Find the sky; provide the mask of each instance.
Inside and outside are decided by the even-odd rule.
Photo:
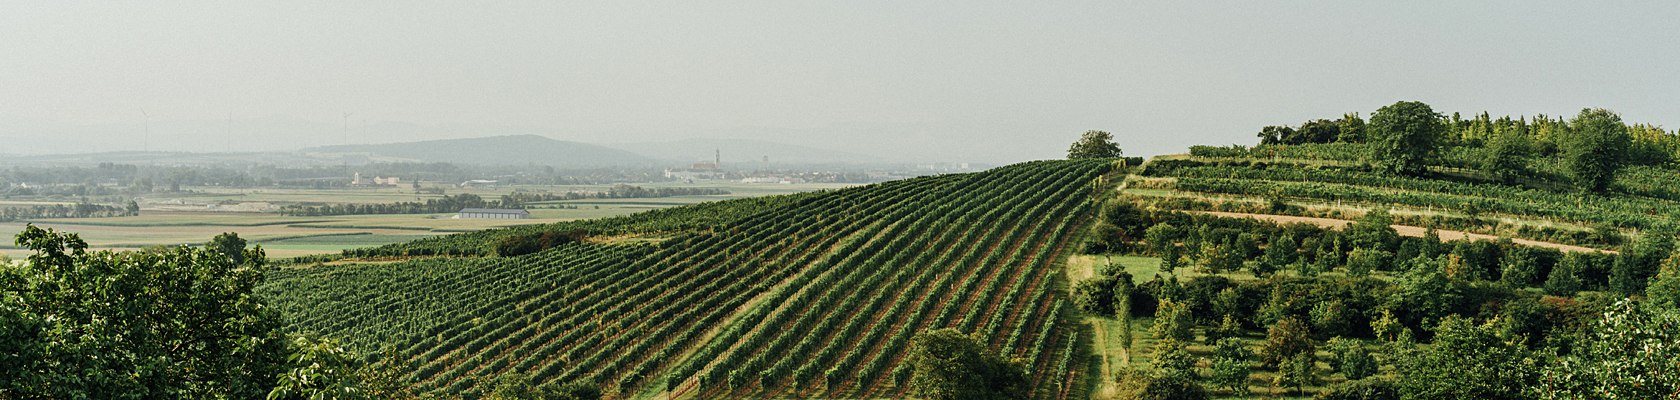
[[[1129,155],[1173,154],[1195,144],[1252,144],[1260,127],[1371,111],[1399,100],[1423,101],[1443,112],[1572,115],[1584,107],[1605,107],[1632,121],[1680,128],[1680,1],[1458,1],[1146,1],[854,1],[834,2],[744,1],[475,2],[309,0],[280,2],[177,2],[7,1],[0,5],[0,155],[135,150],[210,151],[290,150],[309,146],[524,134],[595,143],[651,142],[695,138],[757,139],[913,160],[995,162],[1056,158],[1085,129],[1109,130]]]

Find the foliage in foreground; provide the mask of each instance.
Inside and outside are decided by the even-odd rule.
[[[935,400],[978,399],[1017,399],[1029,397],[1031,390],[1025,364],[1022,360],[1008,360],[986,349],[984,340],[948,328],[918,334],[913,339],[907,361],[912,367],[913,373],[910,383],[911,391],[918,397]]]
[[[78,235],[28,226],[16,238],[16,243],[35,252],[25,263],[0,265],[0,372],[0,398],[134,399],[139,398],[251,398],[288,399],[312,398],[383,399],[413,397],[386,363],[365,364],[332,341],[304,336],[287,339],[280,329],[279,316],[252,292],[268,271],[261,248],[245,249],[245,241],[232,234],[224,234],[202,247],[180,247],[142,252],[89,251]]]

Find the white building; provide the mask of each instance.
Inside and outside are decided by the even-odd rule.
[[[528,211],[523,209],[495,209],[473,208],[467,208],[461,210],[457,217],[461,219],[527,219],[530,215]]]

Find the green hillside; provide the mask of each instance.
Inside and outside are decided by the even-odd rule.
[[[337,261],[275,270],[260,291],[286,320],[287,330],[340,338],[358,353],[379,355],[421,393],[474,399],[506,387],[505,377],[526,377],[532,384],[594,383],[610,398],[916,398],[926,369],[912,338],[944,327],[974,334],[977,348],[1018,363],[1033,398],[1520,398],[1563,393],[1565,399],[1668,392],[1680,381],[1655,379],[1680,367],[1680,265],[1675,219],[1680,216],[1680,142],[1661,130],[1622,123],[1603,110],[1587,110],[1574,120],[1447,119],[1423,108],[1410,128],[1390,126],[1404,101],[1373,118],[1370,132],[1357,116],[1262,129],[1260,146],[1192,147],[1189,153],[1123,161],[1107,133],[1092,131],[1069,154],[1091,154],[1094,159],[1030,162],[979,173],[934,176],[833,191],[708,203],[612,218],[473,232],[347,252]],[[1417,145],[1396,145],[1396,137],[1422,132]],[[1624,142],[1582,145],[1593,134]]]
[[[619,396],[668,391],[687,397],[901,397],[910,372],[903,360],[911,335],[944,326],[979,333],[992,349],[1028,362],[1038,398],[1063,398],[1079,391],[1078,332],[1072,328],[1058,280],[1060,264],[1085,225],[1107,161],[1049,161],[1020,164],[982,173],[943,175],[806,195],[716,203],[591,222],[466,234],[374,250],[380,255],[481,254],[496,252],[496,243],[564,231],[567,238],[541,241],[549,249],[516,257],[423,258],[392,263],[360,263],[279,270],[261,290],[286,317],[292,329],[342,338],[361,352],[388,349],[412,368],[410,376],[421,391],[452,396],[477,394],[499,373],[528,373],[537,382],[595,381]]]

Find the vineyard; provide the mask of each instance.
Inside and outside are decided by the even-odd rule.
[[[1338,143],[1322,145],[1235,147],[1193,147],[1190,156],[1157,157],[1135,175],[1133,188],[1168,190],[1169,194],[1134,191],[1128,193],[1171,203],[1171,208],[1200,209],[1344,218],[1343,207],[1390,208],[1404,212],[1397,223],[1474,231],[1482,233],[1603,248],[1614,248],[1619,229],[1635,233],[1658,227],[1660,222],[1680,218],[1674,203],[1680,199],[1673,189],[1676,173],[1667,167],[1635,166],[1620,171],[1614,182],[1614,193],[1585,193],[1568,186],[1557,186],[1556,163],[1535,162],[1539,177],[1512,183],[1501,183],[1477,171],[1450,167],[1476,155],[1462,149],[1448,152],[1428,176],[1415,177],[1386,174],[1354,161],[1362,151],[1356,144]],[[1313,207],[1317,210],[1277,209],[1283,203]],[[1244,202],[1258,205],[1258,210],[1237,205]]]
[[[947,326],[981,335],[993,351],[1027,360],[1038,399],[1082,396],[1080,343],[1058,282],[1058,265],[1084,230],[1110,164],[1102,161],[1045,161],[1020,164],[981,173],[934,176],[820,193],[718,202],[608,219],[461,234],[374,249],[352,256],[468,255],[276,270],[263,290],[294,330],[340,337],[357,350],[385,353],[406,363],[420,391],[451,396],[477,396],[499,373],[528,373],[538,382],[595,381],[619,398],[650,392],[689,398],[780,397],[903,397],[910,372],[904,360],[911,335]],[[578,232],[586,238],[519,257],[493,257],[492,243],[510,236],[539,235],[546,231]],[[644,240],[589,240],[606,235]]]

